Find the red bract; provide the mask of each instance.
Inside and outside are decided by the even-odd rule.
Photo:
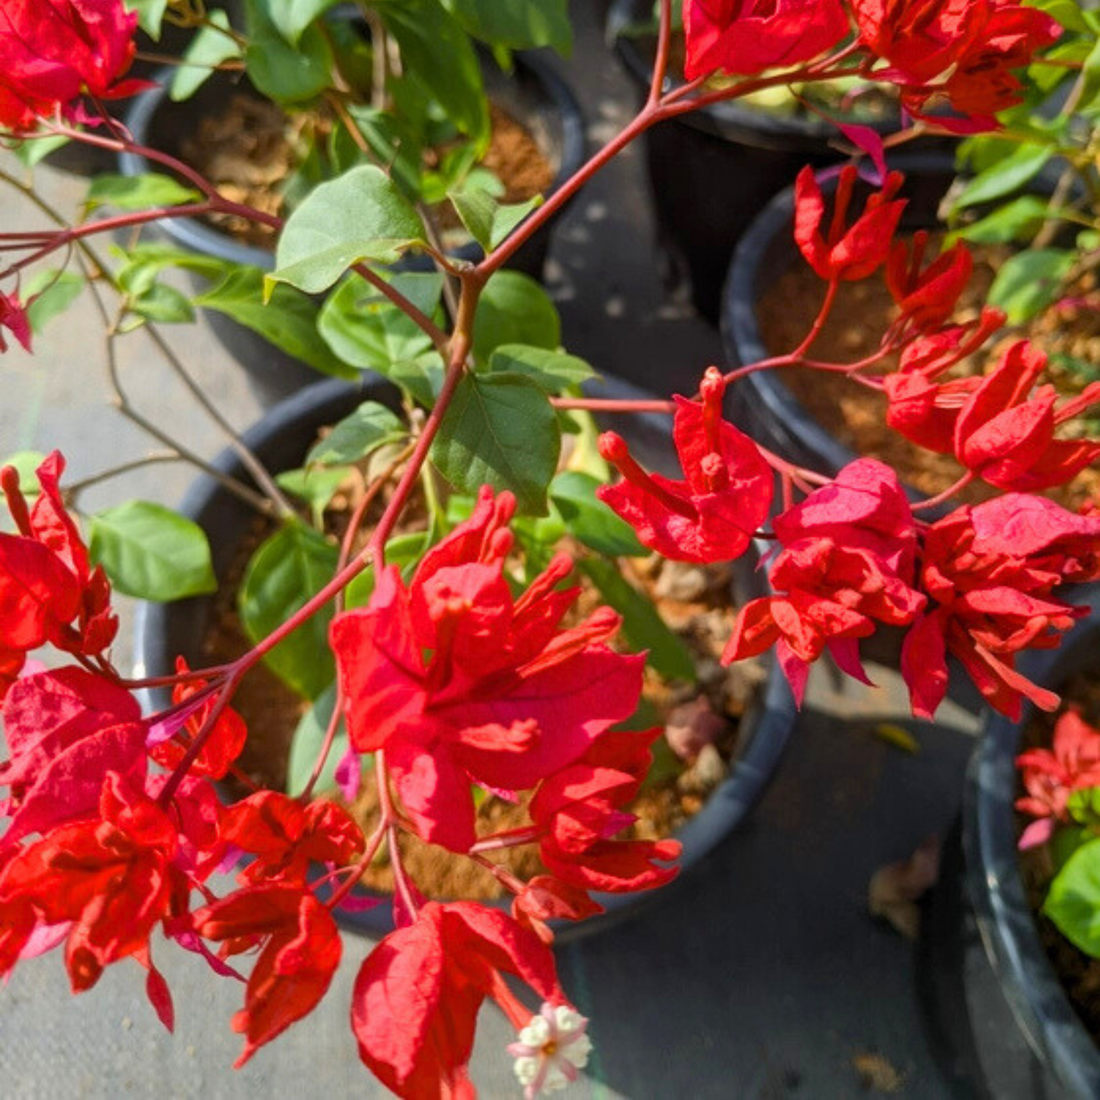
[[[11,677],[4,671],[22,667],[24,654],[48,642],[69,653],[90,656],[100,655],[113,641],[119,623],[110,606],[110,587],[101,568],[91,569],[86,548],[61,499],[59,481],[64,468],[64,459],[55,450],[36,470],[41,492],[30,510],[19,488],[18,473],[10,466],[0,471],[0,482],[19,535],[0,533],[0,692]]]
[[[685,76],[690,80],[718,71],[733,74],[755,74],[772,67],[787,67],[810,59],[837,45],[849,32],[848,20],[838,0],[684,0],[683,15],[686,44]]]
[[[913,587],[917,533],[909,505],[893,470],[874,459],[860,459],[841,469],[836,479],[775,519],[775,532],[782,549],[770,567],[770,580],[779,595],[753,600],[740,609],[722,659],[724,663],[760,654],[775,644],[777,657],[800,703],[810,666],[827,647],[842,670],[863,679],[856,640],[873,634],[876,621],[891,625],[911,623],[926,601]]]
[[[677,867],[657,867],[656,862],[675,860],[681,851],[677,841],[630,841],[610,839],[635,820],[620,809],[635,798],[651,764],[650,746],[661,730],[650,731],[605,733],[580,760],[545,780],[530,803],[531,820],[546,831],[540,841],[540,857],[547,868],[559,881],[585,889],[622,893],[654,888],[669,882],[679,872]]]
[[[3,332],[6,327],[26,351],[31,351],[31,330],[25,307],[15,295],[6,295],[0,291],[0,353],[7,351],[8,347]]]
[[[890,172],[882,188],[868,197],[862,214],[849,226],[847,219],[858,174],[854,166],[848,165],[841,171],[835,192],[833,216],[826,233],[821,233],[825,214],[825,201],[812,168],[808,166],[802,169],[796,180],[794,238],[800,250],[815,272],[823,279],[851,281],[862,279],[874,272],[887,259],[898,223],[907,201],[894,198],[905,179],[899,172]]]
[[[137,24],[137,12],[128,12],[121,0],[5,0],[0,10],[0,125],[19,132],[33,130],[38,119],[68,108],[83,91],[103,100],[128,95],[144,86],[144,81],[115,82],[128,69],[135,52],[134,34]]]
[[[219,715],[212,730],[206,735],[201,749],[189,768],[191,774],[208,776],[215,779],[223,778],[243,749],[247,736],[247,728],[241,716],[227,705]],[[175,769],[182,761],[189,746],[200,733],[215,702],[215,698],[211,698],[188,717],[184,726],[185,738],[178,733],[175,737],[152,747],[149,754],[154,761],[166,769]],[[207,681],[199,679],[177,684],[172,689],[172,703],[178,705],[193,697],[206,686]],[[178,656],[175,671],[179,674],[189,671],[186,659]]]
[[[1015,670],[1015,655],[1025,648],[1050,648],[1085,610],[1050,597],[1054,588],[1067,581],[1087,581],[1100,576],[1100,517],[1087,517],[1068,512],[1048,499],[1010,493],[984,504],[959,508],[925,532],[922,586],[936,604],[909,630],[902,651],[902,672],[908,686],[914,715],[930,718],[945,695],[948,680],[946,653],[955,654],[990,705],[1014,720],[1019,718],[1022,698],[1027,697],[1042,709],[1053,710],[1059,697],[1031,683]]]
[[[35,674],[16,681],[3,707],[4,730],[11,758],[0,767],[0,785],[10,786],[10,796],[0,809],[13,817],[3,844],[91,813],[99,805],[104,775],[110,770],[126,776],[139,787],[146,772],[145,729],[139,707],[129,692],[104,678],[75,667]]]
[[[385,1086],[404,1098],[471,1097],[475,1094],[466,1072],[472,1048],[477,1014],[485,997],[501,989],[500,971],[518,976],[547,1003],[563,1003],[551,949],[505,914],[467,901],[449,904],[425,904],[414,923],[385,937],[365,960],[355,982],[352,1006],[352,1026],[358,1041],[360,1057]]]
[[[39,919],[46,924],[73,923],[66,940],[66,962],[74,993],[94,986],[106,965],[132,955],[147,957],[149,935],[158,922],[169,915],[175,882],[171,866],[177,850],[177,832],[168,815],[116,773],[109,773],[103,783],[98,817],[60,826],[22,851],[5,867],[2,890],[9,896],[30,901]]]
[[[1056,392],[1052,386],[1034,387],[1048,360],[1044,353],[1024,339],[1011,345],[996,368],[976,387],[959,413],[955,431],[955,454],[959,461],[989,483],[1000,488],[1029,492],[1064,484],[1100,456],[1100,440],[1079,439],[1055,440],[1055,429],[1100,401],[1100,383],[1089,384],[1079,395],[1056,407]]]
[[[968,282],[973,270],[973,259],[965,244],[961,242],[940,255],[926,269],[921,269],[929,235],[923,230],[914,233],[910,247],[903,241],[895,242],[890,252],[885,271],[887,286],[899,309],[898,326],[909,325],[921,332],[927,333],[943,324],[954,312],[958,299]]]
[[[1022,753],[1015,760],[1028,796],[1015,801],[1016,809],[1038,819],[1030,824],[1018,842],[1021,849],[1044,843],[1053,833],[1055,822],[1069,822],[1067,806],[1070,795],[1075,790],[1100,786],[1100,731],[1089,725],[1074,711],[1068,710],[1059,717],[1054,729],[1051,749],[1039,748]]]
[[[326,992],[339,963],[342,949],[339,931],[328,909],[301,885],[268,883],[243,889],[192,914],[191,922],[195,932],[203,938],[224,943],[223,954],[235,954],[261,942],[262,948],[248,980],[245,1008],[233,1017],[232,1029],[245,1035],[245,1048],[233,1067],[242,1067],[261,1045],[265,1045],[314,1009]]]
[[[361,829],[345,811],[330,801],[317,800],[304,807],[297,800],[273,791],[260,791],[228,808],[223,815],[222,832],[223,839],[258,857],[241,872],[241,881],[255,883],[271,880],[305,885],[310,862],[331,863],[343,866],[352,862],[363,852],[365,843]]]
[[[38,919],[31,901],[26,897],[10,895],[5,880],[5,868],[21,852],[17,847],[0,848],[0,976],[7,974],[14,966],[37,924]]]
[[[344,694],[351,744],[362,753],[383,749],[406,811],[420,836],[456,851],[466,852],[475,840],[471,782],[499,791],[525,790],[580,757],[609,726],[633,713],[640,690],[644,657],[619,655],[603,644],[618,628],[619,618],[605,607],[567,631],[557,629],[579,590],[554,590],[572,567],[568,557],[560,554],[520,597],[514,598],[504,575],[504,563],[513,541],[506,525],[514,510],[513,496],[483,489],[473,516],[425,556],[407,590],[393,566],[380,573],[369,607],[337,616],[330,631]]]
[[[673,437],[686,480],[675,481],[658,474],[644,472],[629,454],[626,442],[612,431],[602,434],[599,441],[600,454],[617,468],[625,480],[615,486],[600,486],[596,495],[634,528],[641,543],[670,559],[706,563],[730,561],[743,554],[771,509],[774,475],[752,440],[722,418],[725,381],[715,366],[708,369],[700,388],[703,402],[689,401],[677,395]]]

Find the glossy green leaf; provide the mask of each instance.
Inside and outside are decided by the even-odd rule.
[[[185,294],[173,287],[160,283],[155,283],[139,294],[130,297],[127,304],[131,312],[141,318],[157,323],[191,323],[196,317],[190,300]]]
[[[401,442],[408,436],[408,428],[394,412],[378,402],[369,401],[363,403],[351,414],[334,425],[329,433],[311,449],[307,457],[307,464],[351,464],[359,461],[384,445]]]
[[[665,678],[695,681],[696,675],[693,660],[685,645],[664,623],[653,604],[624,579],[614,563],[604,559],[587,558],[577,562],[577,567],[596,585],[606,602],[622,616],[622,633],[634,650],[649,650],[648,663]]]
[[[159,41],[162,22],[164,14],[167,8],[168,0],[124,0],[124,5],[127,10],[137,12],[139,25],[154,41]]]
[[[1069,940],[1091,957],[1100,957],[1100,837],[1081,846],[1067,861],[1053,880],[1042,910]]]
[[[958,237],[976,243],[1006,243],[1029,240],[1048,216],[1057,214],[1049,209],[1047,203],[1036,196],[1025,195],[1000,206],[987,216],[952,233],[949,245]]]
[[[594,550],[610,557],[623,556],[646,556],[649,552],[638,540],[633,529],[594,495],[601,482],[589,475],[573,471],[566,471],[556,475],[549,488],[549,495],[561,514],[570,533],[580,541]]]
[[[487,142],[490,133],[488,103],[484,91],[479,60],[469,37],[455,18],[446,11],[438,0],[401,0],[401,3],[383,3],[376,8],[388,31],[398,43],[405,69],[423,84],[453,122],[461,131],[481,142]]]
[[[445,372],[442,358],[435,350],[420,355],[413,359],[404,360],[384,369],[380,368],[380,372],[402,390],[417,403],[426,408],[432,408],[442,387]]]
[[[196,523],[158,504],[142,501],[132,501],[92,515],[90,521],[89,553],[93,562],[103,566],[115,590],[136,598],[165,602],[213,592],[216,586],[206,534]]]
[[[120,210],[143,210],[148,208],[177,206],[199,201],[203,198],[197,190],[184,186],[172,177],[159,173],[150,172],[135,176],[108,174],[97,175],[92,181],[85,198],[85,206],[88,211],[102,205],[110,205]]]
[[[337,565],[338,551],[315,530],[297,521],[291,521],[262,543],[250,561],[238,598],[238,608],[245,631],[253,645],[284,623],[331,580]],[[308,699],[316,698],[335,678],[335,665],[328,643],[328,627],[334,611],[330,602],[304,623],[265,656],[266,663],[290,687]]]
[[[20,141],[14,139],[5,142],[5,147],[11,150],[20,162],[31,169],[51,153],[69,144],[71,139],[63,136],[37,137],[31,139]]]
[[[1074,265],[1074,252],[1056,249],[1030,249],[1012,256],[1001,266],[988,293],[988,303],[1004,310],[1009,324],[1019,324],[1035,316],[1054,302],[1061,292],[1063,282]]]
[[[28,498],[39,494],[40,488],[35,472],[47,456],[42,453],[30,450],[17,452],[7,456],[0,457],[0,467],[11,466],[16,469],[19,479],[19,487],[24,496]]]
[[[84,278],[74,271],[38,271],[24,286],[24,294],[29,303],[26,310],[29,322],[33,331],[38,334],[52,318],[64,312],[80,293],[84,285]]]
[[[268,301],[264,303],[264,274],[259,268],[232,265],[222,280],[194,300],[196,305],[225,314],[262,337],[272,344],[324,374],[354,380],[359,378],[359,372],[333,352],[317,330],[319,307],[315,302],[290,286],[275,285]]]
[[[316,188],[289,217],[280,236],[276,254],[276,270],[267,277],[267,286],[283,281],[311,293],[320,293],[335,284],[351,266],[361,261],[396,262],[403,250],[424,239],[424,230],[418,214],[384,172],[375,166],[360,166]]]
[[[319,332],[328,345],[341,359],[355,367],[385,371],[397,363],[412,359],[432,349],[432,341],[409,317],[377,290],[357,275],[351,275],[326,299],[318,320]],[[398,273],[390,281],[392,286],[429,318],[435,313],[442,293],[442,276],[437,273]]]
[[[249,41],[245,56],[247,75],[258,90],[278,102],[295,103],[312,99],[330,86],[333,57],[326,38],[320,28],[311,25],[300,37],[295,45],[291,45],[283,36],[271,15],[271,0],[246,0],[246,23]]]
[[[489,368],[491,372],[503,371],[524,374],[549,394],[557,395],[596,376],[593,368],[584,360],[561,351],[516,344],[506,344],[497,348],[490,357]]]
[[[482,187],[468,187],[451,191],[449,197],[463,224],[474,239],[487,253],[503,241],[526,217],[544,201],[540,194],[525,202],[516,204],[502,204],[493,195]]]
[[[467,375],[460,383],[431,450],[431,458],[444,478],[459,491],[475,495],[482,484],[489,484],[498,490],[508,489],[515,494],[519,511],[538,515],[546,512],[546,490],[556,468],[560,452],[560,431],[555,413],[542,389],[520,374]]]
[[[444,0],[444,4],[470,34],[488,44],[513,49],[530,49],[546,46],[568,55],[572,46],[572,30],[568,10],[568,0]]]
[[[518,272],[503,270],[493,275],[486,285],[477,306],[474,327],[474,351],[479,361],[485,362],[496,349],[504,345],[519,344],[554,350],[560,345],[561,329],[558,311],[541,285],[530,277]]]
[[[1019,145],[1009,154],[977,174],[964,188],[954,202],[954,208],[959,209],[995,200],[1013,192],[1034,178],[1050,159],[1054,151],[1053,147],[1024,143]]]
[[[286,41],[296,46],[307,27],[327,11],[336,5],[341,0],[274,0],[270,4],[270,17]]]
[[[348,466],[323,467],[314,466],[299,469],[284,471],[276,475],[276,482],[284,491],[309,505],[315,526],[321,527],[324,513],[333,497],[352,472],[352,468]]]
[[[169,84],[169,98],[177,102],[186,100],[197,91],[220,64],[242,56],[242,50],[238,42],[226,31],[229,27],[229,21],[225,12],[219,9],[208,11],[209,25],[201,27],[190,42]]]

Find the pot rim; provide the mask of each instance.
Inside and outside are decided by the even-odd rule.
[[[1074,1097],[1091,1098],[1100,1095],[1100,1047],[1091,1038],[1066,995],[1040,941],[1019,872],[1014,817],[1016,774],[1014,762],[1023,731],[1035,712],[1035,706],[1027,704],[1018,723],[988,710],[966,776],[963,801],[962,835],[966,883],[984,948],[1015,1018],[1034,1053]],[[1057,683],[1095,656],[1100,624],[1100,585],[1096,584],[1073,591],[1071,601],[1090,607],[1091,615],[1076,625],[1058,649],[1031,651],[1019,663],[1022,674],[1041,683]]]
[[[512,56],[517,71],[528,76],[540,87],[546,109],[557,113],[561,130],[560,162],[547,196],[558,190],[585,163],[587,148],[583,111],[571,87],[553,64],[532,51],[513,51]],[[234,263],[272,271],[275,265],[275,250],[243,243],[195,218],[163,218],[154,224],[179,246],[201,254],[218,256]],[[132,99],[122,121],[138,143],[145,145],[154,116],[167,99],[169,82],[175,71],[174,66],[167,66],[154,73],[155,86],[139,93]],[[119,171],[126,176],[139,175],[154,169],[146,157],[125,150],[118,155]],[[459,258],[477,262],[483,252],[476,242],[470,242],[455,251]]]
[[[631,894],[592,894],[606,912],[580,922],[551,921],[558,944],[586,936],[644,908],[676,887],[725,837],[745,820],[771,780],[793,732],[797,716],[793,697],[777,662],[769,660],[767,679],[740,721],[755,724],[748,745],[725,780],[712,793],[702,810],[674,834],[683,846],[678,879],[660,890]],[[360,387],[337,380],[322,381],[277,404],[241,436],[245,446],[262,453],[271,440],[306,419],[333,414],[333,406],[356,400],[377,399],[390,385],[367,371]],[[141,602],[136,605],[134,621],[134,676],[140,678],[158,667],[168,668],[172,657],[165,647],[168,623],[173,614],[172,605]],[[335,915],[343,927],[378,939],[393,929],[391,906],[385,903],[361,912],[337,911]],[[196,520],[226,491],[213,475],[201,473],[181,502],[180,512]],[[222,474],[242,474],[238,457],[227,447],[210,464]],[[635,396],[642,391],[626,383],[610,378],[599,393],[614,397]],[[164,706],[166,690],[138,692],[144,713]],[[643,422],[651,432],[662,419],[651,413]],[[358,885],[354,890],[360,898],[371,894]],[[671,432],[664,417],[663,431],[666,436]],[[182,601],[197,606],[199,601]]]

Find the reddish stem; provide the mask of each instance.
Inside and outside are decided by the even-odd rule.
[[[579,410],[610,413],[661,413],[674,414],[677,410],[674,402],[655,399],[651,400],[642,400],[586,398],[557,398],[551,397],[550,402],[553,407],[564,410]]]

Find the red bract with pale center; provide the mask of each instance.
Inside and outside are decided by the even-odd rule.
[[[247,737],[247,728],[241,716],[229,706],[222,709],[212,729],[206,734],[202,747],[188,769],[191,774],[208,776],[215,779],[223,778],[244,747]],[[201,732],[216,700],[211,698],[186,719],[182,733],[151,748],[150,756],[156,763],[169,770],[176,768],[183,760],[190,745]],[[200,679],[174,685],[171,699],[174,705],[181,704],[192,698],[206,686],[207,681]],[[176,673],[181,674],[190,671],[183,656],[176,659]]]
[[[1046,711],[1057,706],[1058,696],[1030,682],[1015,670],[1015,654],[1026,648],[1051,648],[1086,610],[1050,597],[1054,589],[1065,582],[1094,580],[1100,575],[1100,518],[1072,514],[1046,498],[1011,493],[982,504],[960,508],[931,527],[924,536],[922,586],[936,604],[910,628],[903,647],[902,668],[915,716],[931,718],[947,690],[947,653],[955,654],[990,705],[1016,721],[1024,696]]]
[[[146,84],[135,80],[115,83],[127,71],[135,53],[134,37],[138,19],[137,12],[129,12],[121,0],[5,0],[0,9],[0,125],[19,132],[33,130],[39,117],[46,117],[68,108],[83,91],[103,100],[132,94]]]
[[[393,566],[382,572],[368,607],[336,616],[331,629],[352,744],[361,753],[383,749],[405,810],[422,838],[465,853],[475,840],[471,782],[499,791],[524,791],[581,756],[604,731],[633,712],[640,692],[643,657],[617,654],[604,644],[618,629],[619,617],[604,607],[573,628],[557,629],[579,590],[554,590],[572,566],[562,554],[516,599],[503,574],[512,539],[506,526],[515,507],[511,493],[496,497],[485,487],[472,517],[425,556],[407,590]]]
[[[683,15],[686,46],[685,75],[688,81],[718,71],[730,74],[755,74],[769,68],[786,67],[808,60],[839,44],[849,31],[848,21],[839,0],[684,0]]]
[[[1100,440],[1082,439],[1056,440],[1056,427],[1084,413],[1089,407],[1100,402],[1100,383],[1090,383],[1080,394],[1058,406],[1053,386],[1034,387],[1047,364],[1047,355],[1024,339],[1010,346],[997,366],[974,390],[959,413],[955,430],[955,453],[958,460],[988,483],[1003,489],[1032,492],[1066,483],[1100,456]]]
[[[102,568],[91,568],[85,546],[61,499],[59,484],[65,461],[56,450],[36,470],[41,492],[30,510],[19,488],[18,474],[12,466],[0,470],[0,481],[18,536],[0,532],[0,699],[12,677],[9,670],[22,668],[25,653],[47,643],[79,656],[99,656],[113,641],[119,623],[110,606],[110,588]]]
[[[260,942],[261,949],[248,981],[244,1008],[233,1017],[232,1028],[245,1036],[245,1048],[233,1067],[241,1068],[257,1050],[313,1010],[325,994],[340,961],[342,947],[339,931],[328,909],[303,885],[267,883],[243,889],[192,914],[190,920],[196,933],[206,939],[224,943],[223,954],[239,953]]]
[[[142,784],[147,766],[145,750],[146,730],[139,707],[128,691],[81,668],[71,667],[24,677],[15,683],[4,702],[3,724],[11,758],[0,767],[0,785],[10,786],[10,795],[0,810],[13,818],[0,844],[10,843],[33,832],[41,832],[90,813],[99,805],[104,775],[110,770],[125,776],[138,787]]]
[[[855,281],[867,277],[886,261],[906,201],[895,198],[905,179],[900,172],[890,172],[882,188],[867,198],[863,212],[848,226],[847,220],[859,171],[849,164],[840,173],[833,201],[833,215],[826,232],[821,232],[826,210],[825,201],[813,169],[808,166],[801,170],[796,180],[794,238],[805,259],[823,280]]]
[[[103,783],[98,816],[59,827],[18,854],[3,871],[3,891],[9,896],[29,901],[44,924],[73,923],[66,940],[66,962],[74,993],[93,987],[106,965],[135,954],[147,961],[149,936],[157,923],[169,915],[176,881],[172,866],[177,850],[177,830],[166,813],[117,773],[109,773]]]
[[[429,903],[422,908],[415,922],[386,936],[367,957],[357,977],[353,993],[352,1022],[362,1061],[396,1095],[413,1100],[430,1097],[473,1097],[475,1093],[467,1074],[478,1012],[484,999],[501,989],[500,971],[517,976],[546,1002],[564,1004],[550,949],[534,934],[503,913],[467,901],[448,904]]]
[[[1069,822],[1067,806],[1071,793],[1075,790],[1100,786],[1100,731],[1086,723],[1076,711],[1068,710],[1059,717],[1054,728],[1051,749],[1032,749],[1017,756],[1016,765],[1020,772],[1027,796],[1016,801],[1016,809],[1038,819],[1030,824],[1019,839],[1020,849],[1036,846],[1051,838],[1056,822]]]
[[[331,863],[343,866],[352,862],[363,852],[365,843],[361,829],[343,809],[328,800],[317,800],[303,807],[297,799],[272,791],[260,791],[228,808],[222,818],[222,837],[257,858],[240,873],[241,882],[259,883],[270,880],[305,885],[310,862]]]
[[[772,646],[799,703],[804,691],[810,665],[828,648],[840,667],[849,674],[865,680],[856,640],[873,634],[876,621],[891,625],[911,623],[926,601],[913,586],[917,538],[911,510],[894,471],[877,460],[860,459],[841,469],[836,479],[775,519],[775,532],[782,549],[770,567],[770,581],[779,594],[750,601],[740,609],[722,659],[725,663],[760,654]]]
[[[677,481],[642,470],[630,455],[625,441],[613,432],[604,433],[599,440],[600,454],[617,468],[625,479],[615,486],[600,486],[596,495],[634,528],[642,544],[672,560],[711,563],[735,560],[748,549],[754,534],[769,514],[773,493],[773,474],[754,442],[722,418],[725,381],[716,367],[708,369],[700,386],[702,402],[689,401],[677,395],[673,437],[686,480]]]

